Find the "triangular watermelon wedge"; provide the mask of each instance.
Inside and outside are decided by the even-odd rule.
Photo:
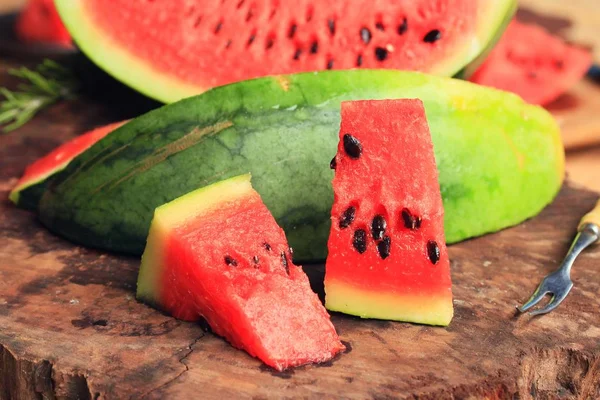
[[[436,325],[448,325],[453,315],[453,310],[449,261],[445,243],[443,220],[444,213],[432,143],[423,105],[417,98],[403,100],[359,101],[342,103],[340,137],[337,154],[332,163],[336,173],[333,180],[334,202],[331,214],[332,224],[328,245],[325,281],[326,305],[328,309],[368,318],[389,319]]]
[[[529,103],[545,105],[556,99],[584,77],[592,63],[592,56],[590,52],[580,47],[567,44],[560,38],[552,35],[541,27],[531,24],[526,24],[513,20],[496,46],[485,61],[468,80],[476,83],[516,93]]]
[[[143,256],[138,280],[137,297],[168,312],[177,318],[194,321],[204,317],[215,333],[225,338],[236,347],[245,350],[268,365],[279,370],[307,363],[327,361],[344,349],[326,312],[318,297],[311,289],[307,277],[300,267],[293,264],[291,252],[284,233],[251,185],[249,175],[243,175],[219,182],[187,194],[156,209]]]
[[[158,1],[104,0],[56,0],[59,13],[79,48],[98,65],[119,80],[152,98],[166,102],[171,102],[203,92],[213,87],[261,76],[330,69],[375,68],[414,70],[452,77],[494,45],[516,9],[516,0],[379,0],[280,1],[262,0],[247,1],[231,0],[208,0],[200,2],[181,0]]]

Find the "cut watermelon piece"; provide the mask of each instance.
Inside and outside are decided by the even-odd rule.
[[[335,172],[333,182],[334,200],[325,279],[326,305],[328,309],[368,318],[398,320],[437,325],[448,325],[453,314],[449,261],[444,238],[443,219],[444,214],[431,138],[422,102],[416,99],[342,102],[340,138],[337,154],[332,162]]]
[[[14,203],[20,207],[31,210],[36,210],[38,204],[49,178],[66,167],[72,159],[86,150],[109,133],[113,131],[128,121],[122,121],[97,128],[78,136],[71,140],[61,145],[48,154],[29,165],[9,195],[9,199]]]
[[[15,27],[18,39],[27,42],[54,44],[66,47],[71,47],[72,43],[70,35],[62,22],[54,4],[53,0],[29,0],[20,14]]]
[[[563,40],[550,34],[541,27],[530,24],[525,24],[513,20],[497,45],[483,64],[469,79],[473,82],[516,93],[529,103],[544,105],[556,99],[569,89],[585,75],[592,65],[592,56],[590,52],[582,48],[566,44]]]
[[[292,256],[283,231],[263,203],[258,193],[251,187],[249,174],[226,180],[192,192],[156,209],[139,273],[137,295],[138,299],[157,306],[178,318],[191,321],[204,317],[215,333],[224,337],[237,348],[243,349],[277,370],[312,362],[322,362],[330,359],[344,348],[339,339],[324,307],[310,287],[308,279],[301,268],[292,263]]]
[[[284,2],[268,0],[243,1],[237,0],[208,0],[201,3],[177,0],[159,2],[122,0],[56,0],[59,12],[78,45],[94,62],[121,81],[149,96],[165,102],[170,102],[202,92],[212,87],[260,76],[329,69],[382,68],[417,70],[447,76],[453,75],[475,59],[496,41],[516,9],[516,0],[385,0],[374,2],[367,0],[331,0],[326,2],[311,0]]]

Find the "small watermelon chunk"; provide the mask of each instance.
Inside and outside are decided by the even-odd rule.
[[[541,27],[531,24],[525,24],[513,19],[498,44],[493,50],[485,61],[470,78],[472,82],[516,93],[526,101],[533,104],[545,105],[556,99],[569,89],[585,75],[592,65],[592,56],[590,52],[582,48],[567,44],[560,38],[550,34]]]
[[[121,121],[97,128],[78,136],[71,140],[61,145],[45,156],[39,159],[27,166],[23,175],[19,180],[9,195],[9,199],[18,206],[32,211],[37,209],[37,205],[46,186],[48,179],[58,172],[64,169],[72,159],[86,150],[102,138],[128,121]]]
[[[16,32],[19,39],[26,42],[53,44],[65,47],[71,47],[72,43],[70,35],[61,20],[53,0],[29,0],[22,11],[19,15],[16,26]]]
[[[236,347],[242,349],[278,370],[313,362],[324,362],[344,349],[325,309],[311,288],[307,277],[300,267],[293,264],[291,254],[284,233],[250,184],[250,175],[244,175],[225,180],[187,194],[156,209],[142,260],[138,281],[137,298],[166,311],[177,318],[192,321],[205,318],[215,333],[223,337]]]
[[[326,307],[330,310],[338,311],[363,317],[406,321],[436,325],[448,325],[453,314],[449,261],[444,238],[443,219],[444,213],[432,143],[423,105],[419,99],[359,101],[342,103],[340,137],[337,154],[332,162],[335,172],[333,183],[334,195],[325,279]]]

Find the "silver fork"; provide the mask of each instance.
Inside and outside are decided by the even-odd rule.
[[[547,313],[555,309],[567,296],[573,286],[570,276],[571,268],[577,256],[586,248],[594,243],[600,241],[600,199],[592,211],[591,211],[582,218],[578,227],[578,232],[568,252],[559,268],[545,277],[527,302],[517,309],[522,313],[526,311],[538,303],[548,294],[552,297],[546,306],[528,313],[533,316]]]

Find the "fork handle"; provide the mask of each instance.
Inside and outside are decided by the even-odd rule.
[[[589,224],[593,224],[597,226],[595,227],[600,227],[600,201],[599,199],[595,206],[592,210],[582,217],[581,221],[580,221],[578,229],[581,231],[584,227],[584,225]]]

